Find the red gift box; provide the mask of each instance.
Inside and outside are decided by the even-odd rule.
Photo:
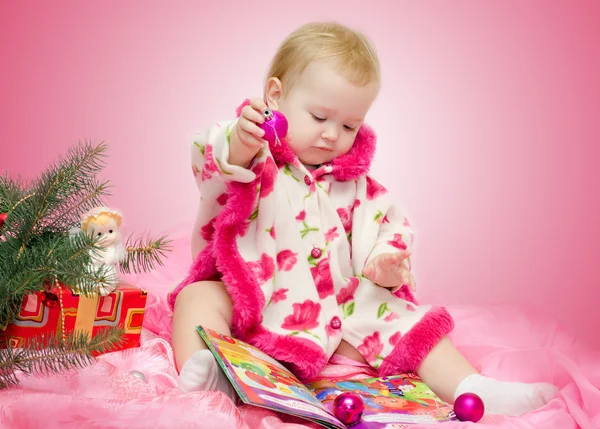
[[[107,296],[91,295],[84,295],[68,289],[62,285],[58,285],[50,291],[42,291],[27,295],[23,300],[20,312],[13,321],[4,328],[0,329],[0,347],[6,347],[7,343],[16,348],[22,347],[27,338],[53,333],[59,337],[64,333],[78,331],[85,332],[93,336],[101,330],[109,327],[119,326],[125,330],[119,349],[125,349],[139,346],[145,307],[147,299],[147,292],[135,286],[123,283]]]

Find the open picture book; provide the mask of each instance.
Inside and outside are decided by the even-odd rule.
[[[343,429],[347,427],[334,416],[332,409],[334,399],[342,392],[352,392],[360,395],[364,403],[364,412],[360,421],[352,426],[353,429],[397,429],[416,424],[428,424],[456,420],[452,407],[441,400],[428,388],[416,374],[402,374],[388,377],[342,380],[321,380],[305,385],[281,364],[263,352],[251,345],[231,337],[222,335],[211,330],[198,326],[198,332],[216,358],[218,363],[244,403],[303,418],[329,428]]]

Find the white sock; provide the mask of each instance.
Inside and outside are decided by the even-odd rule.
[[[489,378],[479,374],[474,374],[465,378],[459,385],[456,390],[454,397],[456,399],[459,395],[469,392],[477,394],[483,401],[485,408],[485,414],[498,414],[510,416],[518,416],[542,407],[552,399],[558,390],[555,386],[547,383],[534,383],[504,382]]]
[[[220,391],[226,394],[235,402],[236,398],[235,390],[219,366],[212,353],[207,349],[203,349],[193,354],[184,365],[180,373],[178,381],[178,387],[182,392],[201,391]]]

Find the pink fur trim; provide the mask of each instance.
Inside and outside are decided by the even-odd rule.
[[[287,364],[287,365],[302,381],[317,376],[327,363],[327,357],[321,348],[311,341],[306,339],[284,335],[275,334],[260,326],[251,336],[249,342],[276,359]]]
[[[269,149],[273,157],[278,168],[280,168],[288,164],[295,164],[297,161],[296,155],[293,152],[287,143],[286,139],[281,139],[279,144],[269,143]]]
[[[232,333],[240,338],[245,339],[249,330],[259,325],[262,319],[262,310],[264,306],[264,297],[254,273],[240,255],[235,237],[239,236],[244,222],[252,213],[256,196],[256,192],[261,176],[258,176],[252,183],[248,184],[236,182],[231,182],[228,186],[229,195],[227,203],[219,214],[215,223],[214,248],[217,270],[223,274],[223,281],[232,299],[233,306]]]
[[[373,158],[375,153],[376,141],[376,136],[373,130],[364,123],[360,128],[358,132],[353,145],[349,152],[342,156],[333,160],[332,163],[333,168],[332,173],[335,179],[341,181],[354,180],[368,173]]]
[[[384,359],[379,369],[379,375],[384,376],[397,374],[405,372],[416,372],[422,361],[425,357],[444,336],[451,332],[454,326],[454,322],[451,316],[446,309],[442,307],[438,307],[430,310],[410,331],[403,335],[392,351],[389,356]]]

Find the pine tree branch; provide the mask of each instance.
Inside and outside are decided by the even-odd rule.
[[[90,189],[86,192],[79,192],[83,195],[73,195],[70,204],[63,211],[55,213],[48,218],[44,228],[52,230],[60,230],[64,231],[80,222],[82,214],[93,208],[102,204],[102,197],[109,196],[108,190],[109,186],[109,182],[96,183],[91,181],[89,184]]]
[[[18,272],[14,273],[9,282],[1,285],[0,302],[0,327],[6,325],[13,320],[18,313],[20,309],[23,297],[28,293],[32,293],[42,288],[45,280],[45,274],[31,271],[24,272]]]
[[[78,263],[82,262],[89,263],[91,251],[92,252],[96,253],[101,250],[98,237],[87,234],[80,230],[79,232],[71,235],[69,241],[65,241],[65,245],[69,247],[70,252],[69,256],[65,259],[65,263],[77,262]]]
[[[60,336],[53,334],[31,338],[22,348],[17,349],[10,347],[0,350],[0,389],[20,384],[16,371],[20,371],[25,375],[44,375],[50,373],[57,373],[67,370],[86,367],[94,361],[93,353],[105,353],[116,349],[122,345],[124,330],[120,328],[105,328],[91,338],[87,333],[77,332],[68,334],[64,342]]]
[[[55,279],[71,290],[77,289],[86,296],[96,290],[98,286],[105,284],[109,281],[109,267],[91,267],[89,263],[90,259],[90,254],[100,249],[97,238],[81,234],[71,237],[64,234],[55,234],[47,233],[31,239],[31,246],[27,248],[21,259],[17,260],[16,255],[18,251],[18,241],[14,239],[0,242],[0,327],[10,321],[19,311],[20,303],[26,294],[41,290],[48,284],[52,284]]]
[[[22,197],[13,204],[8,205],[6,212],[4,212],[6,216],[5,221],[3,227],[2,234],[5,239],[16,238],[17,234],[15,230],[15,225],[17,226],[21,224],[22,222],[14,216],[13,212],[23,203],[36,196],[35,194],[29,194]]]
[[[105,265],[101,265],[96,268],[87,268],[88,272],[83,274],[78,270],[70,271],[60,269],[62,270],[57,271],[58,276],[62,279],[61,283],[71,290],[76,290],[86,296],[96,291],[101,286],[109,285],[111,280],[110,276],[109,267]]]
[[[24,191],[26,188],[26,183],[21,177],[17,176],[12,177],[7,174],[4,176],[0,176],[0,213],[8,213],[11,209],[24,195]]]
[[[35,197],[37,195],[34,193],[30,193],[32,194],[25,195],[17,201],[16,201],[14,205],[13,205],[9,208],[8,212],[12,212],[13,211],[21,204],[25,202],[31,198]]]
[[[95,204],[101,201],[100,196],[106,192],[106,183],[98,185],[94,178],[96,173],[103,168],[102,158],[105,154],[107,148],[104,142],[94,146],[87,142],[70,149],[66,158],[60,158],[58,164],[48,168],[35,183],[30,193],[34,195],[26,204],[21,204],[13,209],[15,219],[19,219],[20,229],[13,235],[20,240],[20,246],[17,258],[21,258],[23,253],[33,236],[49,230],[48,223],[62,226],[62,232],[82,214],[72,210],[73,201],[86,200],[84,207]],[[65,211],[69,213],[67,217],[62,217]]]
[[[34,232],[35,228],[46,213],[46,208],[43,203],[37,210],[33,211],[34,216],[26,221],[25,222],[25,233],[19,234],[21,243],[17,256],[17,260],[20,259]],[[42,199],[42,203],[46,199],[50,193],[56,186],[60,178],[58,173],[49,184],[44,192],[40,194],[35,193],[25,198],[38,197]],[[14,207],[12,211],[16,210],[17,208],[25,199],[23,199]]]
[[[171,251],[171,241],[165,236],[161,236],[154,240],[148,239],[133,239],[131,235],[125,242],[126,255],[120,264],[120,270],[125,273],[129,273],[133,270],[134,273],[138,273],[153,270],[156,264],[163,266],[162,259],[166,256],[166,252]]]

